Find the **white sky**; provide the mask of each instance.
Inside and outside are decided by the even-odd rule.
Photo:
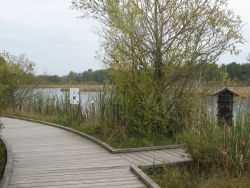
[[[36,63],[36,74],[42,74],[45,72],[48,74],[57,74],[62,75],[66,74],[70,71],[81,72],[90,68],[95,69],[99,69],[104,67],[101,62],[95,59],[96,51],[98,51],[100,43],[99,38],[95,33],[97,29],[97,25],[93,20],[79,19],[75,18],[81,14],[73,10],[69,9],[71,2],[70,0],[0,0],[0,53],[4,50],[8,51],[16,55],[25,54]],[[229,63],[233,61],[241,63],[246,62],[246,58],[250,52],[250,0],[229,0],[229,7],[242,17],[244,25],[242,32],[247,42],[243,45],[238,46],[242,51],[239,56],[231,56],[227,54],[222,57],[220,61],[222,63]]]

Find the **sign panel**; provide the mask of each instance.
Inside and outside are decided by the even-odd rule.
[[[75,104],[75,105],[80,103],[80,92],[79,88],[70,88],[70,104]]]

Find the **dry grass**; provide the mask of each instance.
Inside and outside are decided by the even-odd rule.
[[[78,84],[80,85],[75,84],[71,84],[53,85],[48,84],[50,85],[35,85],[32,87],[39,88],[61,88],[63,90],[69,90],[71,88],[80,88],[81,91],[104,91],[104,88],[108,89],[112,87],[111,86],[97,85],[84,85]]]

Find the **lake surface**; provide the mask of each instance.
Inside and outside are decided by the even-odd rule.
[[[61,90],[61,88],[41,88],[36,90],[41,93],[45,98],[52,98],[57,97],[59,99],[64,100],[66,94],[69,94],[69,91]],[[90,102],[93,101],[96,103],[97,99],[101,92],[89,91],[80,91],[80,101],[82,106],[88,106],[92,103]]]

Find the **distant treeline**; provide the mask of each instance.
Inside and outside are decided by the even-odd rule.
[[[232,63],[227,65],[223,65],[221,68],[226,70],[230,79],[230,80],[237,81],[243,84],[250,86],[250,63],[240,64],[238,64],[234,62]]]
[[[88,69],[88,70],[81,73],[77,73],[72,71],[70,71],[68,75],[63,76],[53,75],[40,75],[36,76],[38,84],[94,84],[103,84],[107,82],[111,82],[111,77],[106,69],[93,71],[92,69]]]
[[[224,64],[220,66],[217,64],[208,64],[206,63],[202,64],[201,69],[201,74],[202,74],[201,78],[205,81],[211,82],[212,81],[222,82],[222,80],[226,80],[234,83],[239,85],[250,86],[250,63],[241,64],[234,62],[226,65]]]
[[[240,64],[234,62],[226,65],[224,64],[220,66],[217,64],[210,64],[206,63],[200,64],[201,68],[200,77],[196,79],[201,79],[205,81],[220,81],[223,79],[227,79],[234,82],[242,85],[246,85],[250,86],[250,63]],[[88,70],[81,73],[77,73],[72,71],[67,75],[62,76],[54,75],[42,75],[36,76],[37,82],[39,84],[101,84],[108,83],[112,82],[112,78],[106,69],[93,71],[92,68]]]

